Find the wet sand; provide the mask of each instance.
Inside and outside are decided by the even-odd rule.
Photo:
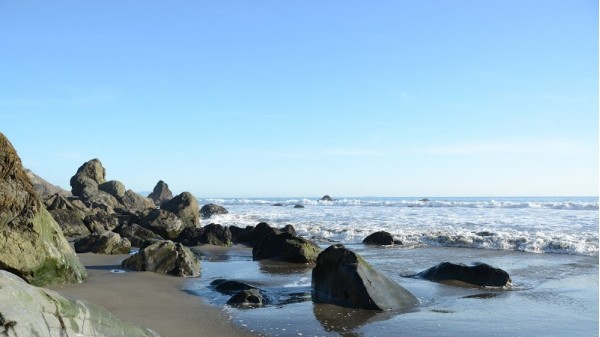
[[[164,337],[185,337],[201,335],[206,337],[219,336],[257,336],[251,333],[233,325],[228,315],[221,310],[204,303],[196,296],[191,296],[185,292],[185,285],[190,279],[161,275],[150,272],[137,272],[113,273],[112,269],[120,269],[120,262],[129,255],[103,255],[86,253],[78,255],[81,261],[86,267],[88,274],[88,279],[83,283],[58,286],[52,288],[63,295],[88,301],[102,306],[118,317],[122,319],[154,330]]]

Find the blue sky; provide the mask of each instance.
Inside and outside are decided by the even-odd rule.
[[[598,195],[598,2],[585,0],[393,1],[12,1],[0,1],[0,129],[14,144],[25,166],[51,182],[69,190],[69,179],[83,162],[98,157],[107,169],[107,179],[119,180],[134,191],[150,191],[159,179],[166,181],[174,192],[190,191],[200,197],[333,196],[521,196]]]

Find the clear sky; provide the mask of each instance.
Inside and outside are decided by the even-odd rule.
[[[119,180],[134,191],[150,191],[161,178],[176,192],[189,191],[200,197],[371,196],[531,196],[598,195],[598,1],[586,0],[527,0],[257,1],[151,1],[147,0],[57,1],[0,0],[0,129],[15,146],[25,166],[51,182],[69,190],[69,179],[83,162],[98,157],[106,167],[108,180]]]

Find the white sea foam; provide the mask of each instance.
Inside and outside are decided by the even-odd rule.
[[[243,227],[264,221],[274,226],[293,225],[300,236],[349,244],[359,243],[370,233],[381,230],[388,231],[402,241],[404,247],[431,246],[441,246],[522,251],[536,253],[553,253],[598,256],[598,198],[462,198],[448,199],[438,198],[423,202],[415,198],[343,198],[329,202],[306,198],[264,199],[201,199],[201,203],[215,203],[223,205],[229,210],[229,214],[217,216],[209,221]],[[273,207],[273,203],[282,203],[284,207]],[[297,204],[303,204],[305,208],[292,208]]]

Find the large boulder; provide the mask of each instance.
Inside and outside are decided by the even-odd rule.
[[[175,243],[171,241],[162,241],[143,248],[136,254],[123,261],[121,265],[123,268],[140,271],[150,271],[162,274],[166,274],[185,277],[195,277],[200,276],[200,262],[190,249],[179,243]]]
[[[287,262],[296,263],[314,263],[321,250],[319,246],[312,242],[303,238],[295,236],[286,232],[287,233],[270,234],[262,238],[253,248],[252,252],[254,260],[269,259],[275,259]]]
[[[225,304],[235,307],[247,307],[251,308],[262,307],[270,302],[267,296],[263,295],[263,293],[258,289],[254,288],[240,291],[233,295]]]
[[[99,185],[105,182],[105,170],[99,159],[93,159],[80,166],[75,175],[70,179],[71,191],[73,195],[85,198],[89,197],[97,192]]]
[[[36,192],[40,198],[44,199],[56,194],[61,195],[65,197],[69,196],[71,193],[63,189],[48,182],[34,173],[30,169],[25,169],[25,172],[32,183]]]
[[[321,303],[330,303],[344,307],[374,310],[409,310],[418,304],[418,300],[404,288],[371,266],[357,254],[347,249],[343,245],[339,244],[329,247],[319,254],[315,267],[312,272],[312,297],[314,302]]]
[[[463,264],[456,264],[448,262],[444,262],[415,275],[414,276],[437,282],[450,281],[459,281],[478,286],[482,286],[503,287],[511,284],[511,279],[508,273],[501,269],[493,267],[487,264],[481,263],[471,266],[467,266]]]
[[[366,237],[363,241],[364,244],[371,245],[385,245],[402,244],[402,242],[398,240],[394,240],[393,236],[388,232],[384,231],[379,231],[371,234]]]
[[[124,184],[119,181],[113,180],[99,184],[98,189],[107,193],[111,195],[117,199],[121,199],[125,195],[126,191]]]
[[[123,196],[120,200],[125,207],[127,209],[131,211],[136,211],[140,212],[145,210],[155,208],[154,202],[150,199],[142,196],[143,195],[138,194],[131,190],[127,190]]]
[[[29,285],[13,274],[6,271],[0,270],[0,331],[0,335],[9,337],[26,336],[51,337],[58,336],[115,337],[160,337],[156,332],[120,320],[104,309],[96,305],[84,301],[66,298],[54,291]]]
[[[181,219],[173,213],[162,209],[151,209],[140,213],[140,225],[145,228],[147,228],[167,239],[176,239],[186,227]]]
[[[280,234],[281,232],[279,229],[272,227],[267,223],[263,222],[259,222],[252,230],[251,237],[251,246],[256,246],[262,239],[268,235],[275,234]]]
[[[24,171],[21,161],[12,145],[4,135],[0,132],[0,269],[11,271],[29,282],[38,285],[57,283],[80,282],[85,278],[85,270],[66,240],[59,226],[48,212],[35,190],[31,182]]]
[[[241,228],[236,226],[230,226],[228,227],[232,236],[232,239],[231,239],[233,243],[250,244],[252,243],[252,233],[254,229],[254,226],[246,226],[245,228]]]
[[[64,235],[68,237],[73,236],[84,235],[88,235],[92,232],[85,226],[84,219],[82,212],[76,210],[62,209],[54,209],[49,211],[50,214],[60,227]]]
[[[93,209],[100,209],[105,211],[109,213],[114,213],[115,209],[121,210],[125,208],[122,203],[116,198],[110,194],[104,191],[96,190],[95,192],[91,192],[84,200],[89,207]]]
[[[86,216],[83,221],[88,230],[93,233],[102,233],[114,230],[119,224],[117,218],[107,212],[99,209],[96,213]]]
[[[170,200],[166,202],[161,205],[161,209],[169,211],[175,214],[183,221],[186,226],[194,227],[199,224],[199,207],[198,203],[196,199],[191,193],[187,192],[183,192]]]
[[[224,227],[219,224],[212,223],[202,228],[202,233],[200,236],[200,242],[202,243],[221,246],[232,246],[232,236],[230,231],[228,227]]]
[[[125,225],[120,228],[120,232],[121,236],[126,238],[130,241],[132,246],[137,247],[141,247],[149,240],[164,240],[161,236],[148,229],[144,228],[137,224],[133,224],[129,225]]]
[[[222,206],[214,204],[206,204],[200,209],[200,213],[203,219],[208,219],[215,215],[224,214],[228,214],[228,211]]]
[[[160,180],[156,185],[153,190],[153,192],[148,195],[148,198],[152,199],[156,206],[159,206],[163,203],[173,198],[173,195],[168,186],[164,181]]]
[[[99,254],[129,254],[131,248],[131,244],[129,240],[120,236],[119,234],[112,232],[106,232],[101,234],[93,233],[89,236],[77,239],[74,243],[74,247],[77,253],[87,253],[89,252]]]

